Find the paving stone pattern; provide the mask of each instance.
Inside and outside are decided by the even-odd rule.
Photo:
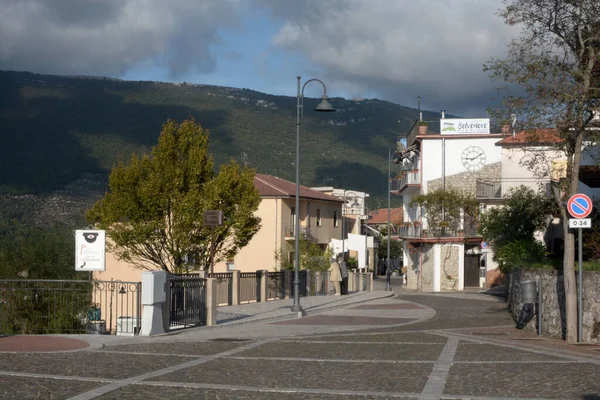
[[[96,382],[69,380],[45,379],[39,378],[35,379],[29,378],[9,376],[0,376],[0,399],[5,400],[28,400],[41,399],[62,400],[102,385],[103,383]]]
[[[533,351],[534,341],[513,341],[501,336],[457,336],[451,329],[473,327],[478,328],[512,325],[512,320],[501,302],[471,295],[465,297],[411,294],[400,298],[435,309],[437,315],[425,321],[394,327],[378,325],[362,331],[350,325],[341,333],[335,325],[305,326],[253,323],[210,330],[200,328],[196,337],[191,329],[182,334],[152,338],[114,338],[106,342],[106,348],[97,350],[86,349],[65,353],[0,353],[0,399],[68,399],[74,396],[79,400],[104,399],[146,400],[213,399],[281,399],[285,400],[318,399],[329,400],[346,399],[473,398],[480,400],[492,398],[600,399],[600,357],[581,356],[581,352],[561,353],[548,350],[544,353]],[[397,299],[379,300],[366,320],[376,321],[388,317],[394,309],[399,313],[414,312],[414,307],[396,307]],[[352,321],[357,305],[350,305],[346,317],[337,309],[335,324]],[[261,341],[251,340],[232,342],[226,337],[245,338],[244,330],[261,332]],[[287,332],[292,328],[302,332],[302,336],[276,336],[277,328]],[[389,318],[390,322],[396,323],[402,318]],[[328,322],[322,317],[313,321]]]
[[[279,392],[236,390],[205,389],[184,387],[180,388],[172,387],[163,387],[143,386],[137,385],[127,387],[101,396],[96,399],[101,400],[162,400],[166,399],[173,400],[205,399],[208,400],[246,400],[250,399],[275,400],[382,400],[382,396],[372,396],[354,395],[347,393],[338,395],[322,393],[314,394],[303,392]],[[394,399],[401,400],[415,399],[419,397],[394,397]]]
[[[230,342],[208,341],[200,342],[167,342],[140,344],[108,346],[99,351],[108,351],[163,354],[174,354],[195,356],[206,355],[210,355],[220,353],[241,346],[245,342]]]
[[[7,371],[70,376],[122,379],[183,362],[179,357],[167,357],[161,356],[120,354],[81,351],[69,353],[3,353],[0,358],[0,371]]]
[[[421,393],[434,364],[411,364],[410,369],[392,364],[374,363],[355,363],[349,364],[318,361],[286,361],[273,359],[269,360],[219,359],[205,364],[158,377],[153,380],[162,381],[206,383],[232,385],[242,385],[266,388],[299,388],[345,390],[370,391],[375,389],[386,392],[415,393]]]
[[[589,400],[600,399],[600,366],[580,363],[564,364],[498,364],[494,365],[484,364],[475,365],[471,364],[453,364],[443,393],[447,394],[479,396],[488,397],[519,397],[563,399],[580,399]]]
[[[350,345],[343,343],[315,343],[300,345],[293,343],[278,342],[266,344],[262,346],[248,350],[240,354],[240,356],[255,357],[270,357],[274,358],[289,357],[289,358],[296,357],[319,359],[356,360],[420,360],[435,361],[443,348],[443,344],[400,344],[357,343]]]

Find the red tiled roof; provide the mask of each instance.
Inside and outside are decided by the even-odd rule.
[[[537,129],[535,130],[527,131],[523,131],[516,133],[515,137],[509,136],[503,139],[495,144],[499,146],[505,145],[532,144],[550,144],[559,143],[563,140],[556,134],[556,129]]]
[[[382,209],[377,210],[376,209],[377,213],[374,212],[370,214],[370,217],[367,224],[386,224],[388,219],[388,211],[386,207]],[[403,222],[403,208],[391,208],[390,211],[390,222],[394,224],[398,224]]]
[[[295,183],[270,175],[260,174],[256,174],[254,181],[254,185],[262,197],[295,197],[296,189]],[[300,186],[299,190],[300,194],[300,198],[304,198],[315,199],[334,202],[343,203],[343,201],[338,198],[309,188],[301,185]]]

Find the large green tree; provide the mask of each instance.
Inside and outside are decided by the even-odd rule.
[[[596,0],[505,0],[500,15],[508,25],[520,26],[522,35],[509,43],[507,59],[492,59],[484,66],[484,70],[489,71],[491,78],[508,83],[506,89],[519,86],[517,93],[505,92],[497,111],[504,119],[513,113],[518,116],[520,126],[531,136],[529,143],[549,142],[547,135],[540,138],[540,128],[554,128],[557,138],[553,149],[563,154],[567,162],[566,177],[555,187],[554,195],[562,217],[565,242],[564,261],[564,275],[566,306],[566,339],[571,342],[576,340],[577,324],[577,303],[574,264],[574,234],[568,227],[568,215],[565,205],[566,200],[578,190],[580,164],[583,154],[595,146],[586,146],[598,141],[598,130],[592,130],[594,113],[600,105],[600,3]],[[530,159],[529,167],[537,173],[551,175],[546,166],[550,163],[548,157],[557,157],[552,152],[537,153],[542,157]]]
[[[534,261],[541,262],[538,256],[544,257],[544,248],[535,239],[534,235],[536,231],[546,229],[550,218],[556,211],[556,207],[552,198],[536,192],[530,188],[522,186],[512,190],[505,199],[502,207],[492,208],[480,216],[479,233],[489,242],[494,251],[494,259],[499,262],[501,271],[507,273],[515,266],[516,262]],[[524,255],[517,252],[516,248],[522,248],[526,250]],[[541,249],[541,251],[532,251],[536,249]]]
[[[170,272],[180,272],[192,269],[206,269],[210,267],[211,252],[214,251],[214,263],[233,256],[248,243],[260,227],[260,219],[254,214],[260,202],[260,196],[253,183],[255,171],[238,165],[235,161],[222,165],[218,173],[214,172],[214,163],[209,150],[209,133],[190,118],[180,124],[171,120],[164,123],[157,145],[153,147],[151,153],[139,157],[134,154],[129,165],[121,163],[114,167],[109,177],[109,192],[87,212],[87,219],[98,228],[105,229],[109,238],[108,247],[117,257],[142,269],[159,269]],[[203,215],[205,210],[223,210],[223,225],[212,228],[203,225]]]

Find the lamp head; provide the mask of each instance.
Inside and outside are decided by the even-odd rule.
[[[317,105],[314,111],[319,112],[334,112],[335,110],[332,106],[328,101],[328,97],[325,93],[322,97],[322,101]]]

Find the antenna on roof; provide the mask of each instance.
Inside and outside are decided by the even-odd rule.
[[[517,122],[517,115],[513,113],[512,115],[511,113],[511,117],[512,133],[512,134],[513,139],[516,135],[515,127]]]

